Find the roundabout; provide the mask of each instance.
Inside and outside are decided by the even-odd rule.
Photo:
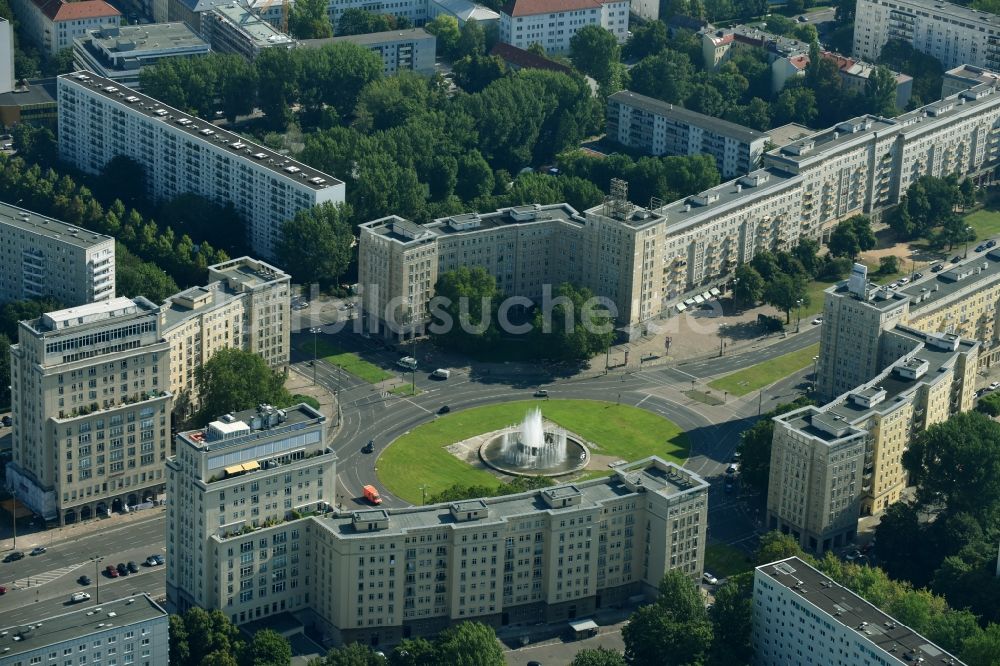
[[[416,426],[390,443],[379,456],[376,466],[378,481],[391,493],[409,502],[420,503],[424,493],[431,495],[454,485],[479,486],[494,489],[511,476],[539,475],[554,476],[559,483],[581,478],[593,478],[610,473],[609,462],[636,460],[653,454],[682,465],[688,454],[688,438],[679,426],[664,417],[636,407],[595,400],[522,400],[460,410]]]

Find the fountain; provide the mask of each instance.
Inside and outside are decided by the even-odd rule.
[[[541,410],[535,408],[528,411],[520,425],[511,427],[490,440],[480,448],[480,457],[488,465],[502,472],[518,475],[539,475],[554,476],[569,473],[585,466],[588,456],[586,448],[575,440],[567,436],[566,431],[560,428],[545,430]]]

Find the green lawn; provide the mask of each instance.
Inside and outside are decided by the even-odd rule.
[[[335,345],[323,340],[318,340],[315,351],[319,358],[333,365],[338,366],[363,380],[373,384],[389,379],[394,375],[369,362],[362,359],[355,353],[347,352]],[[314,353],[313,343],[309,341],[302,341],[298,346],[298,350],[305,354],[310,355]]]
[[[728,577],[753,570],[753,564],[747,561],[747,555],[742,551],[732,546],[722,543],[713,543],[706,546],[704,570],[711,573],[718,578]]]
[[[418,395],[422,392],[421,389],[414,387],[410,382],[391,388],[390,393],[395,395],[414,396]]]
[[[770,360],[721,377],[709,382],[709,386],[719,391],[728,391],[730,395],[741,396],[756,391],[773,383],[811,364],[813,356],[817,356],[819,349],[819,343],[806,348],[783,355]]]
[[[978,210],[966,216],[965,221],[975,230],[977,239],[988,239],[1000,234],[1000,211],[988,210]]]
[[[394,442],[378,457],[377,468],[379,478],[391,493],[416,504],[421,500],[420,486],[426,483],[428,494],[436,493],[454,484],[497,486],[500,480],[489,472],[470,466],[447,451],[445,447],[475,435],[496,430],[520,422],[530,407],[541,407],[544,417],[561,425],[594,445],[595,453],[629,461],[655,454],[667,460],[682,463],[688,453],[687,437],[676,424],[652,413],[631,406],[588,400],[534,400],[501,404],[454,412],[417,427]]]

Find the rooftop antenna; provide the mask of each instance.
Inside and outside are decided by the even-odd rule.
[[[634,207],[628,200],[628,185],[627,181],[617,178],[611,179],[610,195],[606,197],[604,206],[605,216],[620,220],[625,220]]]

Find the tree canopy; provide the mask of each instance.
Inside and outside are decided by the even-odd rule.
[[[206,362],[196,369],[195,377],[200,401],[199,422],[206,423],[226,413],[253,408],[260,404],[269,404],[278,407],[287,406],[291,401],[291,396],[284,388],[285,374],[272,370],[258,354],[235,348],[219,350]]]
[[[299,211],[294,218],[283,225],[276,252],[281,264],[289,269],[297,283],[326,285],[337,284],[352,260],[354,237],[350,223],[351,212],[347,205],[326,203]]]

